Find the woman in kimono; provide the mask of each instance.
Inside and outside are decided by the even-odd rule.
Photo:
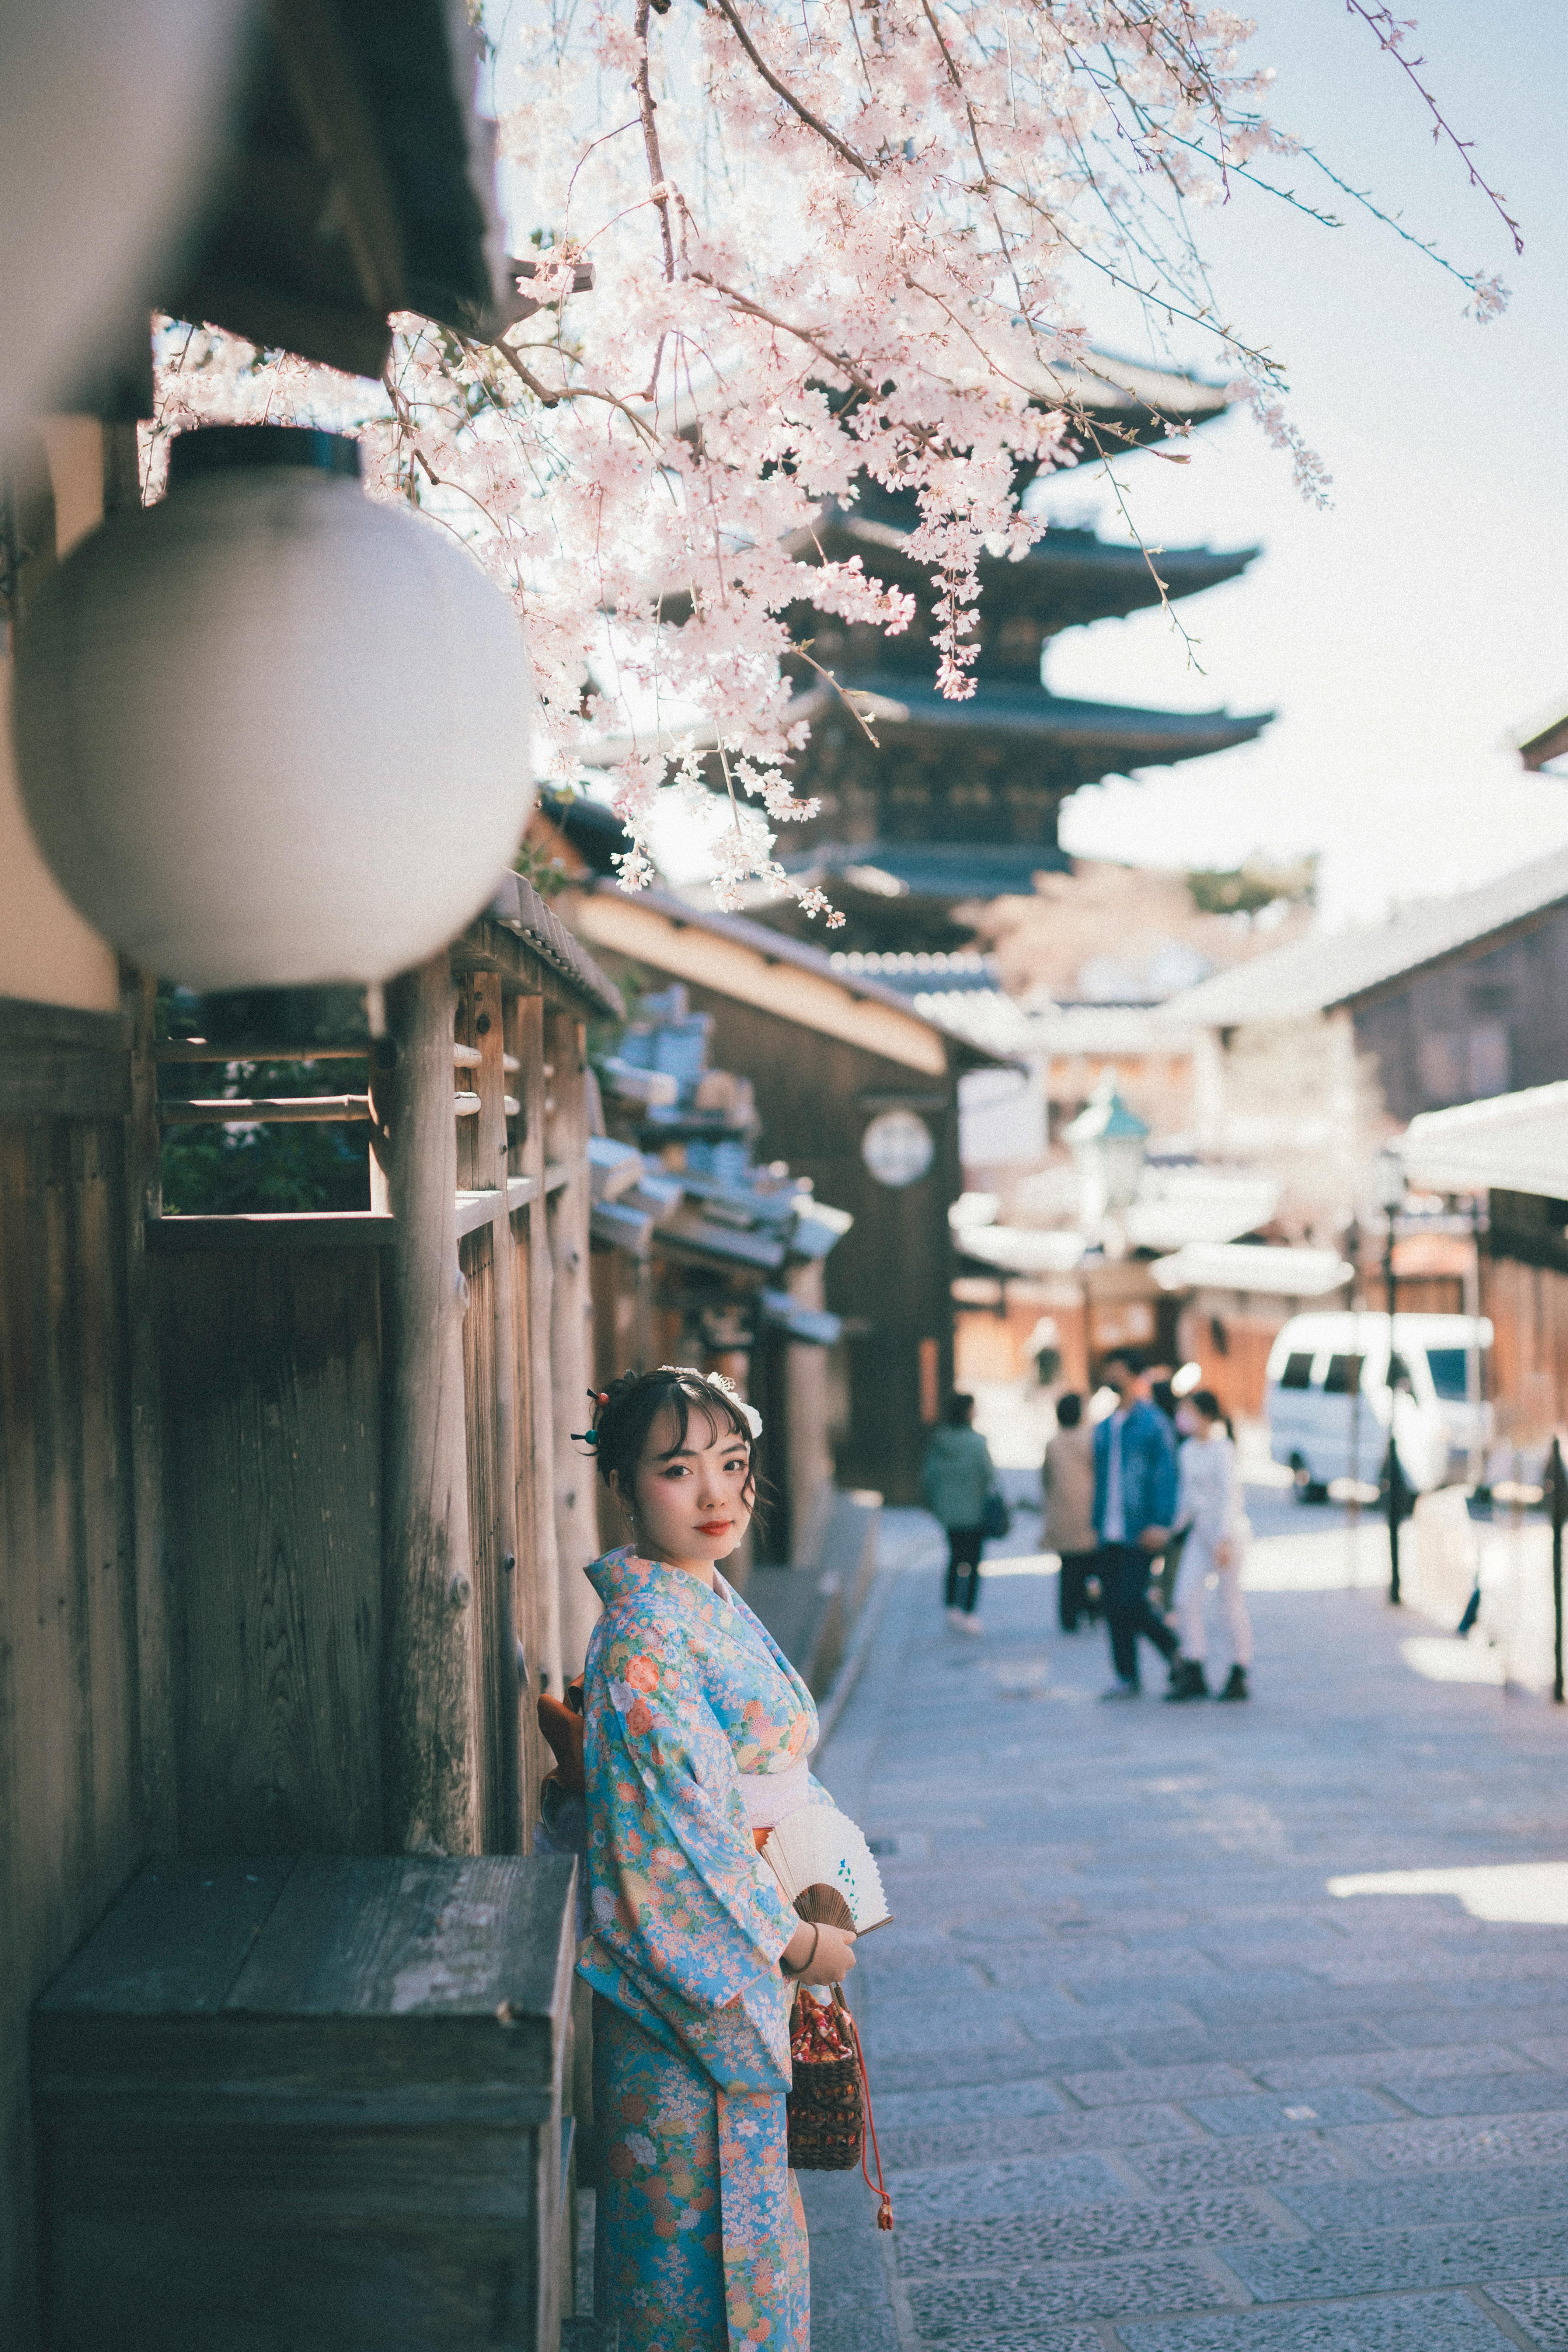
[[[754,1511],[756,1415],[717,1377],[669,1367],[621,1379],[596,1400],[592,1435],[602,1475],[630,1519],[633,1543],[595,1561],[587,1572],[605,1605],[588,1648],[584,1692],[590,1927],[579,1969],[594,1989],[594,2114],[600,2158],[595,2231],[595,2314],[619,2323],[621,2352],[810,2352],[807,2249],[803,2207],[787,2164],[788,2015],[795,1983],[836,1983],[855,1965],[851,1934],[801,1922],[758,1854],[761,1834],[801,1805],[827,1800],[807,1772],[817,1724],[811,1695],[760,1622],[715,1570],[742,1539]]]
[[[1241,1590],[1241,1571],[1251,1531],[1245,1511],[1234,1446],[1217,1397],[1206,1390],[1182,1400],[1175,1417],[1184,1440],[1180,1450],[1176,1527],[1186,1530],[1173,1591],[1179,1649],[1166,1698],[1179,1702],[1207,1696],[1205,1592],[1211,1574],[1217,1582],[1231,1657],[1229,1675],[1216,1696],[1230,1702],[1248,1698],[1247,1674],[1253,1656],[1250,1622]]]

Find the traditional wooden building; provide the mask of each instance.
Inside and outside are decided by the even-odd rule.
[[[820,1304],[841,1320],[844,1380],[831,1410],[831,1450],[840,1486],[879,1490],[892,1503],[918,1501],[920,1454],[952,1386],[952,1249],[947,1211],[961,1191],[956,1085],[963,1071],[990,1066],[995,1057],[952,1034],[893,990],[842,971],[823,952],[746,919],[702,911],[663,891],[629,896],[607,882],[561,901],[574,929],[616,972],[650,974],[682,984],[694,1012],[710,1016],[713,1060],[748,1078],[755,1101],[757,1161],[785,1160],[794,1177],[808,1179],[812,1200],[853,1220],[826,1259]]]
[[[569,2292],[567,2023],[572,1918],[568,1864],[526,1862],[543,1755],[531,1704],[580,1654],[592,1599],[578,1570],[596,1548],[592,1483],[569,1444],[590,1362],[587,1024],[622,1010],[593,960],[514,876],[449,950],[387,985],[384,1030],[174,1034],[158,1023],[156,977],[122,967],[59,893],[24,824],[0,677],[0,2342],[30,2351],[89,2343],[502,2344],[552,2352]],[[258,14],[190,212],[103,325],[97,371],[0,457],[0,673],[39,576],[140,488],[134,421],[150,414],[149,309],[169,310],[352,372],[380,373],[397,310],[489,331],[524,309],[496,238],[486,131],[472,114],[474,48],[438,0],[354,12],[307,1]],[[160,1134],[306,1120],[341,1124],[372,1138],[361,1204],[316,1213],[171,1216],[159,1198]],[[268,2071],[263,2030],[225,2080],[200,2071],[222,2013],[265,2021],[302,2053],[314,2107]],[[294,2200],[287,2220],[252,2189],[260,2131]],[[463,2093],[489,2036],[505,2095],[481,2116]],[[494,2203],[447,2194],[476,2148]],[[479,1917],[507,1944],[500,1979],[475,1965]],[[383,2055],[376,2082],[355,2071],[368,2034]],[[412,2103],[375,2101],[392,2080],[420,2083]],[[293,1075],[258,1099],[258,1066]]]
[[[1380,925],[1301,939],[1173,996],[1154,1019],[1200,1036],[1197,1078],[1199,1127],[1207,1148],[1224,1150],[1242,1142],[1258,1109],[1247,1097],[1247,1067],[1269,1037],[1296,1040],[1294,1102],[1280,1104],[1280,1141],[1289,1149],[1289,1121],[1320,1120],[1329,1113],[1331,1091],[1352,1087],[1357,1061],[1371,1066],[1387,1122],[1399,1125],[1427,1111],[1568,1077],[1568,852],[1557,851],[1467,892],[1411,906]],[[1316,1080],[1309,1065],[1321,1061],[1323,1076]]]

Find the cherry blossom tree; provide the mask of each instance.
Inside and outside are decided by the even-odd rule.
[[[914,619],[912,601],[851,562],[799,565],[790,552],[826,500],[853,501],[859,477],[916,495],[914,554],[931,568],[941,690],[971,694],[979,552],[1022,552],[1045,525],[1018,498],[1021,475],[1089,458],[1115,470],[1121,438],[1092,393],[1116,372],[1091,351],[1083,320],[1098,283],[1211,345],[1214,364],[1287,455],[1306,497],[1326,496],[1324,469],[1290,425],[1283,368],[1258,334],[1222,314],[1204,266],[1203,216],[1242,183],[1332,225],[1336,202],[1377,206],[1265,115],[1268,77],[1243,58],[1244,17],[1184,0],[512,0],[496,63],[504,144],[535,218],[532,317],[492,341],[404,317],[382,385],[367,388],[198,327],[166,324],[146,467],[153,494],[162,437],[184,421],[265,415],[346,423],[362,433],[372,494],[411,500],[460,536],[517,602],[526,619],[539,688],[541,772],[572,782],[615,733],[614,803],[634,842],[622,878],[648,880],[647,831],[659,794],[728,790],[734,822],[719,840],[717,893],[728,904],[750,874],[784,881],[770,847],[779,827],[811,813],[788,782],[804,731],[792,714],[785,611],[792,603],[899,632]],[[1519,231],[1439,110],[1406,26],[1375,5],[1346,6],[1405,76],[1516,243]],[[1483,320],[1506,299],[1497,278],[1460,268],[1426,246]]]

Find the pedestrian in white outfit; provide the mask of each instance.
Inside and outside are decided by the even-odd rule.
[[[1234,1443],[1228,1433],[1221,1406],[1212,1391],[1199,1391],[1181,1402],[1176,1421],[1185,1439],[1180,1449],[1176,1528],[1187,1529],[1173,1599],[1181,1654],[1168,1697],[1178,1702],[1207,1696],[1205,1599],[1210,1575],[1216,1579],[1231,1656],[1229,1676],[1216,1696],[1230,1702],[1248,1697],[1247,1674],[1252,1661],[1252,1632],[1241,1589],[1241,1570],[1251,1531],[1244,1509]]]

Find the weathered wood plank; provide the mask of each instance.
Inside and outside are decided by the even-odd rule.
[[[519,1000],[516,1051],[520,1067],[515,1087],[524,1107],[524,1128],[520,1149],[521,1172],[533,1176],[539,1190],[523,1216],[529,1269],[528,1318],[521,1336],[528,1352],[527,1423],[520,1439],[520,1500],[524,1485],[533,1533],[535,1591],[533,1599],[537,1685],[558,1696],[563,1686],[559,1570],[554,1512],[554,1430],[551,1346],[552,1273],[545,1199],[546,1150],[544,1001],[541,996]]]
[[[595,1465],[572,1436],[586,1425],[591,1379],[590,1203],[586,1160],[589,1118],[585,1095],[586,1044],[584,1025],[574,1014],[552,1009],[545,1019],[544,1052],[555,1073],[551,1087],[555,1108],[547,1125],[547,1150],[569,1180],[550,1193],[546,1220],[552,1265],[552,1329],[553,1494],[563,1673],[580,1672],[599,1603],[583,1570],[598,1551]]]
[[[386,1632],[383,1717],[387,1835],[401,1849],[474,1850],[479,1840],[477,1690],[465,1435],[460,1278],[455,1223],[457,1132],[451,1108],[455,995],[447,958],[440,957],[394,982],[387,992],[388,1029],[398,1052],[392,1068],[374,1072],[374,1100],[388,1134],[388,1195],[396,1223],[387,1267],[388,1312],[385,1427],[384,1574]]]
[[[515,1244],[510,1214],[503,1207],[490,1231],[487,1336],[489,1390],[470,1398],[470,1449],[484,1449],[491,1455],[490,1520],[480,1593],[479,1656],[490,1753],[496,1758],[496,1826],[486,1845],[493,1851],[516,1852],[521,1846],[519,1730],[520,1706],[513,1602],[518,1555],[517,1484],[520,1446],[515,1344]],[[506,1184],[509,1159],[505,1009],[500,983],[495,975],[482,974],[472,981],[481,1063],[479,1084],[483,1104],[477,1142],[486,1178]]]
[[[0,997],[0,1118],[15,1120],[60,1118],[103,1120],[122,1117],[129,1108],[129,1024],[121,1014],[79,1011]]]
[[[219,2012],[297,1864],[291,1858],[249,1857],[230,1861],[162,1861],[144,1871],[110,1914],[98,1932],[56,1979],[38,2004],[40,2041],[54,2054],[68,2046],[68,2020],[73,2012],[126,2012],[140,2016]]]
[[[353,1252],[179,1256],[158,1264],[165,1447],[166,1555],[179,1632],[178,1759],[181,1843],[186,1851],[215,1853],[377,1850],[384,1836],[378,1735],[382,1624],[380,1309],[376,1262]]]
[[[148,1839],[154,1853],[172,1854],[177,1840],[177,1781],[174,1732],[174,1674],[163,1516],[163,1422],[153,1282],[148,1258],[150,1223],[161,1214],[160,1137],[156,1113],[155,1024],[157,981],[121,962],[121,1000],[132,1028],[131,1108],[126,1128],[124,1229],[132,1503],[139,1743]]]
[[[518,2020],[557,2015],[569,1975],[572,1921],[567,1892],[574,1865],[569,1857],[535,1857],[522,1869],[512,1856],[480,1856],[436,1861],[406,1856],[301,1859],[226,2003],[232,2012],[352,2019],[368,2015],[494,2018],[503,2001]]]
[[[142,1834],[135,1718],[122,1249],[123,1170],[118,1129],[55,1119],[0,1124],[0,2342],[27,2344],[35,2325],[32,2135],[26,2063],[26,2008],[135,1864]]]

